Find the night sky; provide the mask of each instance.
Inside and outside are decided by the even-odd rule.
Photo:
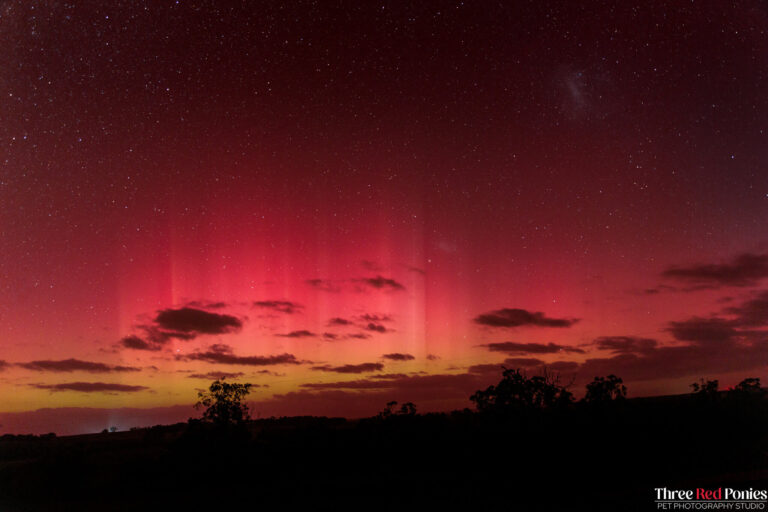
[[[469,407],[469,394],[499,380],[502,364],[536,374],[544,365],[574,381],[575,394],[597,374],[623,376],[631,396],[686,392],[698,378],[718,378],[726,388],[746,377],[768,377],[768,9],[763,1],[615,2],[396,2],[32,1],[0,0],[0,415],[1,431],[72,433],[187,419],[198,390],[218,376],[254,384],[253,415],[370,415],[390,400],[414,401],[420,412]]]

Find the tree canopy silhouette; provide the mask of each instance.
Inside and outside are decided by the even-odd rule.
[[[607,403],[626,399],[627,389],[622,379],[612,374],[605,377],[595,377],[593,381],[586,386],[586,394],[583,400],[588,403]]]
[[[224,378],[215,381],[211,384],[208,391],[199,391],[198,400],[195,405],[195,409],[206,408],[202,420],[221,426],[239,425],[250,419],[248,407],[244,402],[245,397],[249,394],[252,384],[248,383],[242,384],[226,382]]]
[[[573,396],[565,386],[561,386],[559,382],[559,376],[546,372],[542,375],[529,378],[519,369],[504,369],[501,381],[496,385],[476,392],[470,398],[479,412],[501,412],[517,408],[536,409],[549,408],[571,404]]]

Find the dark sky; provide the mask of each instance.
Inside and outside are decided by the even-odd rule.
[[[265,412],[361,414],[377,410],[390,396],[421,401],[425,408],[463,407],[470,392],[497,379],[498,364],[557,368],[582,380],[612,371],[624,376],[633,394],[684,392],[698,377],[719,377],[728,385],[765,371],[768,258],[768,83],[768,9],[763,2],[477,2],[37,2],[0,0],[0,361],[0,411],[24,411],[51,406],[164,407],[193,402],[194,390],[221,371],[260,385],[253,395]],[[62,430],[104,429],[71,421]]]

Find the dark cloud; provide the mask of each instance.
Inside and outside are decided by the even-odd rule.
[[[140,368],[127,366],[109,365],[102,363],[78,360],[79,359],[67,359],[65,360],[40,360],[23,363],[17,363],[17,366],[30,370],[38,371],[57,372],[66,372],[81,371],[93,373],[128,372],[139,372]]]
[[[420,268],[411,266],[412,267],[408,267],[408,269],[409,271],[417,273],[421,275],[425,275],[426,274],[425,270],[424,270]]]
[[[226,302],[212,302],[194,301],[186,302],[186,306],[195,308],[212,309],[221,309],[225,308],[229,306]]]
[[[479,345],[493,352],[503,352],[513,354],[542,354],[566,352],[567,353],[584,353],[583,350],[575,347],[567,346],[551,343],[547,344],[531,343],[501,342],[502,343],[494,343]]]
[[[189,375],[188,378],[201,379],[210,380],[231,379],[235,379],[246,375],[242,372],[214,372],[202,373],[194,373]]]
[[[119,341],[119,345],[125,348],[137,350],[158,351],[162,349],[162,345],[154,342],[150,342],[143,339],[135,335],[131,335],[123,338]]]
[[[318,290],[326,292],[337,293],[341,291],[341,287],[334,283],[333,281],[325,279],[310,279],[305,281],[308,285]]]
[[[395,361],[408,361],[416,359],[412,354],[398,353],[390,353],[382,355],[383,358]]]
[[[768,289],[759,293],[751,299],[746,301],[739,306],[727,308],[724,312],[737,316],[733,323],[741,327],[758,327],[768,325]]]
[[[768,277],[768,254],[751,254],[745,253],[734,258],[730,263],[712,264],[701,264],[689,266],[671,266],[662,273],[662,277],[688,282],[707,284],[718,286],[735,286],[740,287],[756,285],[762,279]]]
[[[544,361],[536,358],[508,358],[504,361],[503,365],[509,368],[527,368],[539,366],[546,364]]]
[[[294,355],[286,353],[278,355],[264,356],[238,356],[233,354],[231,347],[221,344],[216,344],[211,346],[208,350],[184,355],[177,355],[175,359],[186,361],[203,361],[216,364],[238,365],[251,366],[265,366],[285,364],[301,364],[301,361],[297,360]]]
[[[258,308],[267,309],[277,312],[288,314],[293,314],[304,308],[302,305],[290,301],[280,300],[267,300],[265,301],[257,301],[253,302],[253,306]]]
[[[337,334],[328,332],[324,332],[322,336],[323,336],[324,339],[331,340],[336,340],[340,337]]]
[[[675,339],[682,341],[688,341],[698,343],[720,343],[730,341],[738,334],[732,321],[716,317],[706,318],[693,317],[687,320],[678,322],[670,322],[667,331],[671,333]]]
[[[369,331],[381,333],[386,333],[391,331],[385,326],[380,324],[376,324],[371,322],[372,323],[368,323],[365,329]]]
[[[426,359],[432,361],[439,360],[440,358],[439,356],[432,354],[428,354],[426,357]]]
[[[374,272],[379,272],[383,270],[381,266],[375,262],[368,260],[362,260],[361,263],[362,267],[366,269],[367,270]]]
[[[150,389],[144,386],[112,383],[92,382],[69,382],[71,383],[49,384],[31,384],[30,386],[40,389],[46,389],[54,392],[67,391],[90,392],[136,392]]]
[[[0,360],[0,371],[7,369],[10,365],[11,364],[3,360]]]
[[[627,353],[619,354],[609,358],[600,358],[588,359],[578,367],[578,374],[587,380],[594,377],[612,373],[621,377],[626,381],[636,381],[653,380],[661,378],[699,377],[739,371],[744,372],[759,368],[764,369],[768,360],[768,341],[762,340],[747,344],[733,342],[711,343],[690,343],[680,346],[658,346],[641,354]]]
[[[366,322],[390,322],[394,320],[390,315],[376,314],[370,314],[366,313],[358,317],[361,321]]]
[[[311,370],[351,374],[356,374],[369,372],[380,371],[384,368],[384,365],[380,363],[363,363],[361,364],[353,365],[349,364],[340,366],[333,366],[325,365],[312,367]]]
[[[282,334],[276,334],[276,336],[288,338],[297,338],[316,337],[317,335],[311,331],[305,330],[296,330],[288,333]]]
[[[388,278],[378,275],[377,277],[371,278],[365,278],[355,279],[354,281],[374,288],[382,290],[401,291],[405,290],[405,287],[394,279]]]
[[[607,337],[600,337],[594,340],[596,347],[600,350],[609,350],[616,354],[623,353],[643,353],[653,349],[657,345],[657,341],[653,339],[633,337],[629,336],[609,336]]]
[[[347,326],[354,325],[352,324],[354,323],[349,320],[343,318],[338,317],[332,318],[331,318],[328,323],[329,326]]]
[[[474,322],[481,325],[497,328],[509,328],[525,326],[546,327],[550,327],[561,328],[570,327],[579,321],[578,319],[567,319],[549,318],[540,312],[530,312],[524,309],[510,308],[504,308],[480,315],[475,318]]]
[[[347,338],[354,339],[369,339],[371,336],[367,334],[363,333],[352,333],[354,334],[350,334],[346,335]]]
[[[178,309],[167,309],[159,311],[154,321],[158,328],[173,333],[180,333],[188,335],[210,334],[222,334],[240,330],[243,324],[241,320],[231,315],[214,313],[194,308],[185,307]]]

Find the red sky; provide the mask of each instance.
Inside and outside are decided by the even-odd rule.
[[[685,392],[699,377],[719,378],[726,387],[748,376],[764,377],[768,344],[768,182],[766,70],[768,14],[762,2],[628,5],[618,2],[589,7],[543,2],[515,5],[452,3],[261,3],[238,9],[182,0],[141,5],[4,1],[0,3],[0,356],[0,423],[4,431],[71,433],[187,419],[198,390],[220,373],[255,384],[253,412],[263,416],[313,414],[360,416],[378,412],[389,399],[415,401],[420,411],[469,407],[469,394],[498,380],[501,363],[535,373],[548,364],[580,388],[595,376],[614,372],[625,379],[631,395]]]

